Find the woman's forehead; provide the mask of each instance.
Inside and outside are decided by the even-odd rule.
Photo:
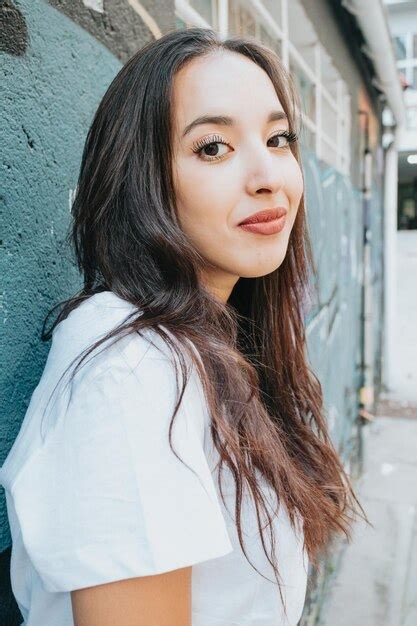
[[[203,115],[223,115],[243,120],[246,116],[253,117],[255,113],[265,118],[274,109],[283,110],[272,82],[264,70],[255,63],[243,55],[227,51],[221,51],[193,59],[175,75],[173,83],[172,113],[178,125],[185,128],[193,119]]]

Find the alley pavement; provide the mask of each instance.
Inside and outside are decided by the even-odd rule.
[[[417,419],[410,419],[379,417],[376,421],[365,427],[365,451],[366,467],[358,486],[359,498],[373,527],[361,522],[357,523],[351,543],[343,554],[340,568],[331,586],[329,597],[323,608],[321,624],[327,626],[417,626]]]
[[[355,527],[351,543],[344,551],[339,569],[333,579],[321,612],[320,626],[417,626],[417,231],[398,231],[397,237],[397,332],[394,365],[395,374],[393,387],[382,397],[377,409],[377,418],[364,427],[364,470],[356,489],[372,527],[360,521]]]

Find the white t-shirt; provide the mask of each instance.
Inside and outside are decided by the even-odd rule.
[[[61,382],[45,412],[46,403],[64,369],[81,351],[124,320],[135,308],[111,292],[101,292],[84,302],[55,328],[48,358],[40,381],[34,391],[20,431],[0,471],[0,484],[4,485],[12,540],[11,575],[12,589],[27,626],[73,626],[70,590],[133,577],[156,574],[192,565],[192,626],[296,626],[306,597],[307,559],[303,546],[301,525],[295,533],[282,506],[275,520],[278,559],[287,611],[286,619],[272,568],[263,551],[253,501],[246,493],[242,506],[243,539],[251,562],[269,581],[255,571],[240,548],[234,516],[234,481],[226,466],[221,472],[227,507],[221,498],[215,469],[219,459],[211,439],[209,416],[200,380],[194,367],[173,425],[172,446],[184,463],[177,459],[169,446],[168,429],[175,404],[176,383],[174,362],[167,344],[152,330],[128,335],[81,366],[71,386],[65,386],[68,374]]]

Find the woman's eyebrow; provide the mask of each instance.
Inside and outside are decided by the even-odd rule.
[[[221,115],[204,115],[198,117],[186,126],[183,132],[183,137],[189,133],[193,128],[199,125],[208,124],[212,124],[228,126],[232,126],[235,121],[232,117]],[[285,112],[281,110],[275,110],[271,111],[267,119],[267,123],[274,121],[284,120],[283,119],[287,120],[288,118]]]

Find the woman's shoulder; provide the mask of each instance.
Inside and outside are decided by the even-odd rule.
[[[66,318],[59,322],[53,331],[51,349],[58,348],[61,354],[86,348],[120,325],[125,323],[135,312],[140,315],[140,310],[131,303],[121,298],[111,291],[104,291],[93,295],[82,301],[68,314]]]
[[[194,383],[188,385],[178,407],[177,381],[171,362],[151,343],[139,337],[140,349],[130,352],[129,343],[121,348],[118,342],[95,357],[86,366],[87,374],[76,378],[69,394],[61,389],[48,410],[44,412],[44,400],[49,394],[55,375],[49,381],[44,375],[40,394],[33,397],[20,433],[0,473],[0,483],[8,490],[13,534],[21,537],[28,555],[48,591],[67,591],[136,576],[160,573],[226,554],[232,550],[226,525],[221,511],[204,446],[206,412],[203,404],[199,404]],[[70,314],[54,334],[55,348],[74,337],[78,349],[125,319],[131,308],[110,295],[99,295],[84,303]]]
[[[106,410],[110,414],[128,419],[130,431],[148,425],[152,422],[130,419],[142,410],[147,414],[160,415],[161,423],[174,407],[177,387],[176,366],[170,348],[155,329],[147,328],[140,333],[130,332],[116,341],[116,337],[102,343],[88,354],[78,369],[74,369],[82,355],[98,341],[120,325],[124,324],[132,313],[140,312],[135,306],[111,292],[102,292],[91,297],[83,302],[55,327],[50,350],[38,383],[32,394],[18,434],[0,471],[0,484],[7,486],[11,484],[29,460],[43,448],[48,439],[57,435],[60,424],[80,424],[80,430],[87,436],[90,429],[104,426],[105,420],[97,422],[98,416],[103,416]],[[191,401],[195,407],[197,386],[187,384],[187,403]]]
[[[98,341],[120,326],[124,326],[134,319],[141,316],[142,312],[138,307],[111,291],[105,291],[92,295],[71,311],[67,317],[58,324],[54,330],[47,366],[55,372],[62,369],[73,359],[89,350]],[[92,350],[91,355],[87,357],[84,372],[94,376],[119,361],[127,367],[134,367],[147,354],[148,358],[156,358],[165,359],[170,356],[168,345],[154,328],[147,327],[139,332],[131,331],[109,338]]]
[[[108,291],[95,294],[71,311],[67,318],[58,324],[53,334],[51,349],[41,381],[45,389],[49,389],[63,372],[71,384],[71,397],[74,392],[80,396],[90,390],[92,384],[103,387],[109,401],[111,392],[118,399],[121,394],[128,391],[132,402],[138,396],[134,392],[138,383],[154,393],[153,400],[154,405],[164,400],[161,385],[165,383],[165,390],[171,389],[177,379],[182,381],[182,373],[177,353],[172,348],[172,344],[179,348],[187,366],[188,373],[193,373],[194,367],[175,335],[162,325],[158,325],[158,329],[148,326],[139,330],[128,329],[109,337],[109,333],[125,326],[142,315],[142,311],[130,302],[121,298],[113,292]],[[85,360],[79,361],[81,356],[85,356]],[[167,341],[167,335],[172,343]]]

